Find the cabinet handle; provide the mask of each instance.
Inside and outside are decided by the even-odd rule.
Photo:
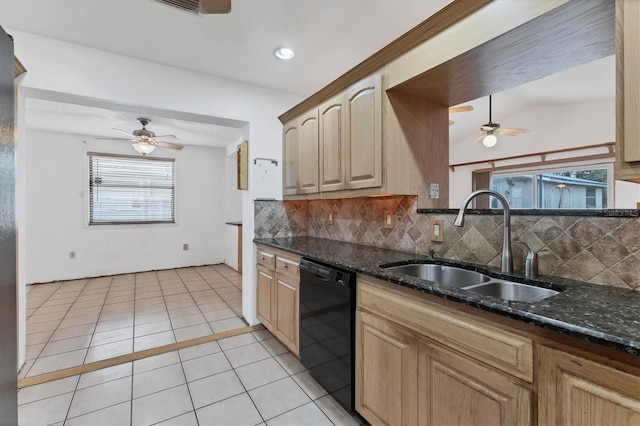
[[[286,264],[284,264],[284,268],[287,269],[288,269],[288,265]]]

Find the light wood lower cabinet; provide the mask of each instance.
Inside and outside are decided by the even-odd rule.
[[[273,271],[261,266],[257,266],[257,316],[267,329],[274,329],[274,323],[273,308],[274,306],[275,282],[275,277]]]
[[[408,425],[417,423],[417,403],[418,399],[417,382],[418,341],[414,335],[405,331],[400,327],[388,321],[361,311],[357,312],[356,351],[357,355],[356,366],[356,410],[373,424],[398,425]]]
[[[293,353],[299,356],[299,266],[300,256],[290,253],[286,253],[263,246],[258,246],[257,285],[257,317],[267,329],[273,333],[275,337]]]
[[[531,341],[472,319],[387,290],[379,280],[358,277],[358,309],[356,320],[356,410],[372,424],[398,425],[412,424],[433,425],[532,425],[532,399],[531,384],[507,372],[511,372],[529,379],[532,354]],[[509,362],[494,362],[492,350],[487,345],[498,346],[503,351],[510,352],[508,356],[494,355]]]
[[[540,425],[640,425],[640,377],[561,351],[541,346],[538,350],[538,361],[539,365],[537,381],[539,398],[538,409],[538,417]]]
[[[418,395],[420,399],[419,410],[419,424],[432,425],[531,425],[531,390],[506,374],[499,373],[479,363],[436,344],[421,343],[419,353]]]
[[[392,322],[360,310],[357,314],[356,410],[372,424],[395,425],[531,425],[531,389],[519,380],[450,350]]]
[[[275,335],[284,345],[298,355],[299,341],[299,280],[293,278],[282,274],[277,274],[275,282],[275,325],[274,329]]]

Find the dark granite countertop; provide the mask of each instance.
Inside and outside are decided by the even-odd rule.
[[[640,356],[640,291],[581,282],[555,277],[540,277],[533,280],[525,278],[522,274],[503,275],[497,268],[439,258],[435,259],[410,253],[311,237],[255,239],[254,242],[301,255],[309,259],[344,268],[400,285],[502,315],[629,353]],[[458,266],[484,273],[491,276],[559,290],[564,289],[560,294],[532,303],[507,301],[441,285],[433,282],[383,270],[378,265],[395,263],[400,264],[418,260]]]

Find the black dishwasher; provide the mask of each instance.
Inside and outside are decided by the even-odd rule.
[[[329,394],[349,412],[354,411],[355,343],[355,277],[353,273],[303,258],[300,262],[300,321],[299,330],[301,363],[306,367],[312,377],[327,390]]]

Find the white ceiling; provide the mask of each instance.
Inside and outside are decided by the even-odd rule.
[[[158,63],[226,78],[306,97],[312,94],[448,4],[452,0],[233,0],[231,14],[199,16],[150,0],[0,0],[0,26]],[[112,127],[129,131],[142,127],[135,121],[138,116],[150,117],[152,121],[148,128],[158,134],[176,134],[182,144],[223,147],[241,138],[240,122],[230,126],[213,117],[182,115],[178,117],[157,111],[137,111],[130,108],[100,105],[86,106],[43,100],[29,99],[26,110],[28,127],[48,131],[106,137],[121,137]],[[517,123],[508,122],[509,115],[538,104],[608,101],[615,98],[614,59],[605,59],[498,94],[494,97],[493,118],[505,127],[519,127]],[[480,125],[488,121],[488,102],[485,98],[471,103],[475,111],[451,115],[456,124],[450,127],[450,140],[456,140],[477,133]],[[277,46],[287,46],[296,50],[296,57],[290,61],[278,61],[272,53]]]
[[[523,127],[516,122],[508,120],[511,116],[534,106],[582,103],[615,102],[615,56],[609,56],[517,87],[509,90],[493,94],[492,99],[492,121],[500,123],[501,127]],[[452,144],[474,135],[480,135],[480,127],[489,121],[489,101],[487,96],[470,102],[466,102],[461,105],[470,105],[474,107],[474,111],[451,114],[450,118],[455,122],[449,129],[449,137]]]

